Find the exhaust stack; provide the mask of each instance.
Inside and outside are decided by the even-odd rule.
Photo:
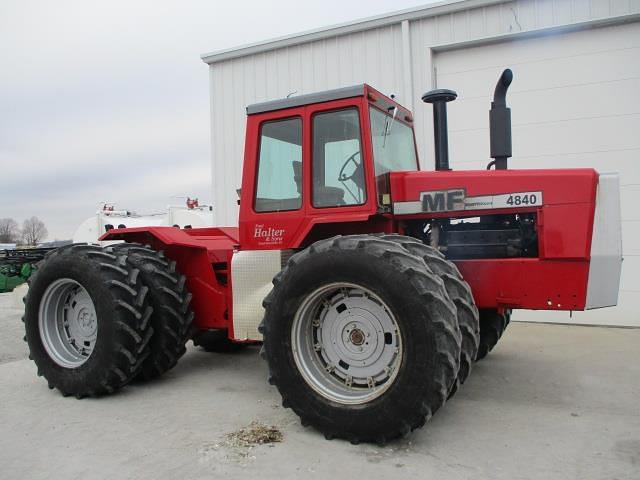
[[[435,147],[435,170],[440,171],[446,171],[451,170],[449,166],[448,138],[447,127],[447,112],[446,103],[456,99],[458,94],[454,91],[445,89],[437,89],[425,93],[422,97],[423,102],[433,104],[434,135]]]
[[[490,124],[490,156],[494,159],[487,167],[489,170],[493,164],[496,169],[507,169],[507,164],[508,158],[512,156],[511,112],[506,103],[506,97],[507,91],[513,79],[513,72],[509,69],[505,69],[495,87],[493,100],[489,114]]]

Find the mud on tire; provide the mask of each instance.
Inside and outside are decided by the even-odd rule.
[[[139,269],[127,264],[126,258],[107,252],[97,246],[75,244],[54,251],[41,262],[35,274],[30,278],[23,319],[30,357],[37,365],[38,375],[46,378],[51,389],[56,388],[64,395],[74,395],[79,398],[86,396],[96,396],[113,392],[127,384],[138,374],[149,351],[149,342],[153,332],[150,320],[152,309],[147,303],[148,288],[142,284]]]
[[[186,278],[177,271],[175,262],[165,257],[163,253],[139,244],[129,243],[121,243],[109,246],[104,250],[124,257],[129,266],[139,270],[142,283],[149,288],[148,301],[153,310],[151,322],[154,332],[149,345],[150,353],[143,363],[139,375],[140,380],[148,380],[158,377],[175,366],[186,350],[185,345],[188,339],[194,315],[190,307],[191,295],[185,286]]]
[[[292,256],[285,267],[273,280],[273,291],[264,299],[265,316],[260,328],[264,336],[264,353],[269,365],[270,381],[281,393],[283,406],[293,408],[303,424],[313,426],[329,438],[344,438],[354,443],[369,441],[383,443],[420,427],[444,404],[458,373],[461,338],[456,319],[456,309],[439,277],[425,268],[423,261],[396,244],[370,235],[352,235],[323,240]],[[352,294],[368,305],[378,305],[395,320],[402,348],[395,349],[399,359],[396,375],[389,374],[388,384],[382,383],[382,393],[363,401],[335,401],[336,394],[321,393],[321,381],[333,389],[331,377],[323,377],[314,384],[298,365],[302,350],[292,327],[299,324],[307,301],[333,285],[337,285],[339,300],[330,305],[337,314],[353,315],[347,300]],[[336,391],[348,394],[354,387],[346,377],[335,385]],[[354,343],[364,337],[344,329]],[[392,345],[393,334],[385,332],[384,343]],[[317,312],[309,317],[312,328],[321,324],[312,318]],[[320,303],[322,309],[333,300],[329,299]],[[351,324],[353,316],[344,321]],[[293,344],[300,346],[294,353]]]

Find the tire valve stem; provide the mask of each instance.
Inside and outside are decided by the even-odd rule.
[[[321,351],[322,349],[322,347],[320,343],[316,343],[315,345],[314,343],[314,350],[317,351]]]
[[[347,376],[345,380],[345,383],[347,387],[351,387],[352,386],[352,382],[353,380],[352,376],[348,375]]]
[[[328,373],[333,373],[335,370],[335,366],[331,364],[327,364],[325,368]]]
[[[367,384],[369,388],[373,388],[375,387],[375,383],[372,377],[368,376],[370,377],[367,377]]]

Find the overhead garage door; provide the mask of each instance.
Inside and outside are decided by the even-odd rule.
[[[507,100],[512,109],[514,158],[510,162],[510,168],[551,168],[592,167],[601,172],[619,171],[621,181],[623,245],[624,258],[619,306],[614,308],[575,313],[571,318],[565,312],[520,312],[516,319],[612,325],[640,325],[640,23],[627,24],[537,37],[437,53],[434,60],[435,76],[438,88],[450,88],[458,91],[459,99],[449,105],[450,148],[452,167],[456,169],[476,169],[486,167],[489,148],[488,110],[495,83],[502,69],[509,67],[514,71],[514,80]]]

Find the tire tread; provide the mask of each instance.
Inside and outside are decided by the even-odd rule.
[[[445,258],[439,251],[415,238],[394,234],[382,234],[379,238],[399,244],[409,252],[422,258],[428,269],[438,275],[442,280],[449,296],[456,306],[458,324],[462,337],[462,346],[460,356],[460,367],[456,381],[452,386],[449,396],[453,396],[461,385],[466,381],[469,376],[479,348],[480,336],[479,314],[469,284],[464,281],[462,276],[455,264]]]
[[[175,262],[167,260],[164,254],[149,247],[133,243],[121,243],[112,245],[106,249],[125,261],[130,268],[138,271],[141,280],[147,290],[148,302],[154,308],[149,320],[154,329],[152,337],[144,339],[149,345],[149,354],[143,364],[138,377],[143,380],[149,380],[160,376],[175,366],[180,358],[186,351],[185,345],[190,335],[190,329],[194,316],[190,308],[191,296],[186,287],[185,277],[176,271]]]

